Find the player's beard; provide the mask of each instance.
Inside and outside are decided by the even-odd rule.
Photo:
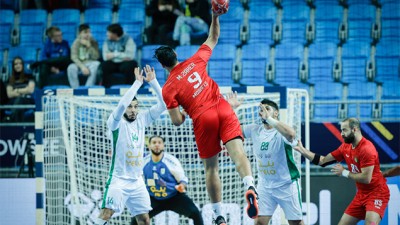
[[[125,112],[124,114],[124,118],[129,122],[132,122],[136,120],[137,114],[135,113],[132,114],[132,116],[128,116]]]
[[[345,143],[349,143],[347,144],[354,143],[352,142],[356,139],[355,138],[354,132],[352,132],[346,137],[342,136],[342,139],[343,137]]]
[[[161,150],[157,152],[151,149],[152,154],[156,155],[157,156],[158,156],[163,153],[164,150]]]

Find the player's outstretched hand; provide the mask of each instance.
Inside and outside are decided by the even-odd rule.
[[[143,70],[140,70],[139,66],[138,68],[137,66],[134,70],[134,72],[136,80],[137,80],[143,83],[143,78],[144,80],[143,74]]]
[[[243,103],[244,99],[245,98],[238,98],[238,97],[236,90],[235,92],[231,92],[226,95],[226,99],[233,109],[236,109],[237,108]]]
[[[272,107],[268,105],[266,106],[265,106],[262,104],[260,104],[260,114],[263,119],[267,119],[268,117],[272,117],[272,113],[273,113]]]
[[[175,189],[179,192],[181,193],[185,193],[186,191],[185,185],[182,183],[178,184],[180,185],[175,185]]]
[[[154,68],[155,67],[149,67],[151,66],[147,65],[144,67],[144,71],[146,75],[146,77],[144,78],[147,82],[151,82],[150,81],[155,79],[156,78],[156,74]]]
[[[292,148],[299,152],[303,154],[306,150],[303,145],[301,141],[302,140],[298,140],[298,142],[297,146],[295,146]]]
[[[332,172],[338,176],[341,176],[342,174],[342,170],[343,172],[344,168],[341,164],[337,164],[331,169],[331,173]]]

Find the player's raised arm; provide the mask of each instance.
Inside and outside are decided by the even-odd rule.
[[[208,45],[211,49],[212,50],[214,49],[218,41],[220,34],[220,25],[218,15],[219,17],[219,15],[213,12],[212,17],[212,21],[210,26],[208,38],[207,39],[204,43],[204,44]]]
[[[296,133],[294,129],[286,124],[277,120],[273,118],[273,113],[277,112],[270,106],[269,105],[265,106],[264,104],[260,104],[260,114],[263,120],[265,120],[269,125],[273,127],[286,138],[287,141],[291,142],[295,139],[296,135]]]
[[[143,70],[142,70],[138,67],[134,69],[134,72],[136,79],[132,86],[130,88],[123,96],[119,102],[117,107],[116,108],[112,113],[108,119],[107,124],[111,130],[113,130],[117,129],[118,125],[118,124],[126,110],[126,108],[130,105],[138,90],[141,86],[143,83]]]
[[[307,149],[303,146],[301,140],[298,140],[298,145],[292,148],[299,152],[306,158],[316,165],[321,165],[319,166],[324,167],[335,162],[336,161],[330,152],[327,156],[322,156],[318,154],[314,153]]]
[[[149,83],[156,93],[157,99],[157,104],[151,107],[148,114],[145,114],[146,120],[145,124],[148,125],[162,114],[162,112],[167,109],[166,108],[162,95],[162,91],[161,87],[156,78],[156,74],[154,68],[149,66],[150,65],[146,65],[146,67],[144,67],[144,71],[146,76],[144,80]]]

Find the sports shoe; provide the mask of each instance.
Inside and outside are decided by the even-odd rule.
[[[221,216],[219,216],[213,221],[215,225],[227,225],[227,224],[223,216],[219,215]]]
[[[248,206],[246,212],[247,210],[247,214],[250,218],[255,219],[258,215],[258,195],[254,187],[252,186],[250,186],[247,191],[245,195],[246,201],[247,199]]]

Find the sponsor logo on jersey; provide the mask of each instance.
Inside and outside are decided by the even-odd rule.
[[[269,142],[262,142],[260,149],[262,151],[267,151],[269,146]]]
[[[377,199],[375,200],[374,201],[375,208],[376,208],[380,209],[382,205],[382,200]]]
[[[138,141],[138,137],[137,134],[132,134],[132,141],[135,141],[133,142]]]
[[[350,172],[355,173],[360,173],[360,171],[356,165],[352,164],[351,165],[351,169],[352,171]]]

